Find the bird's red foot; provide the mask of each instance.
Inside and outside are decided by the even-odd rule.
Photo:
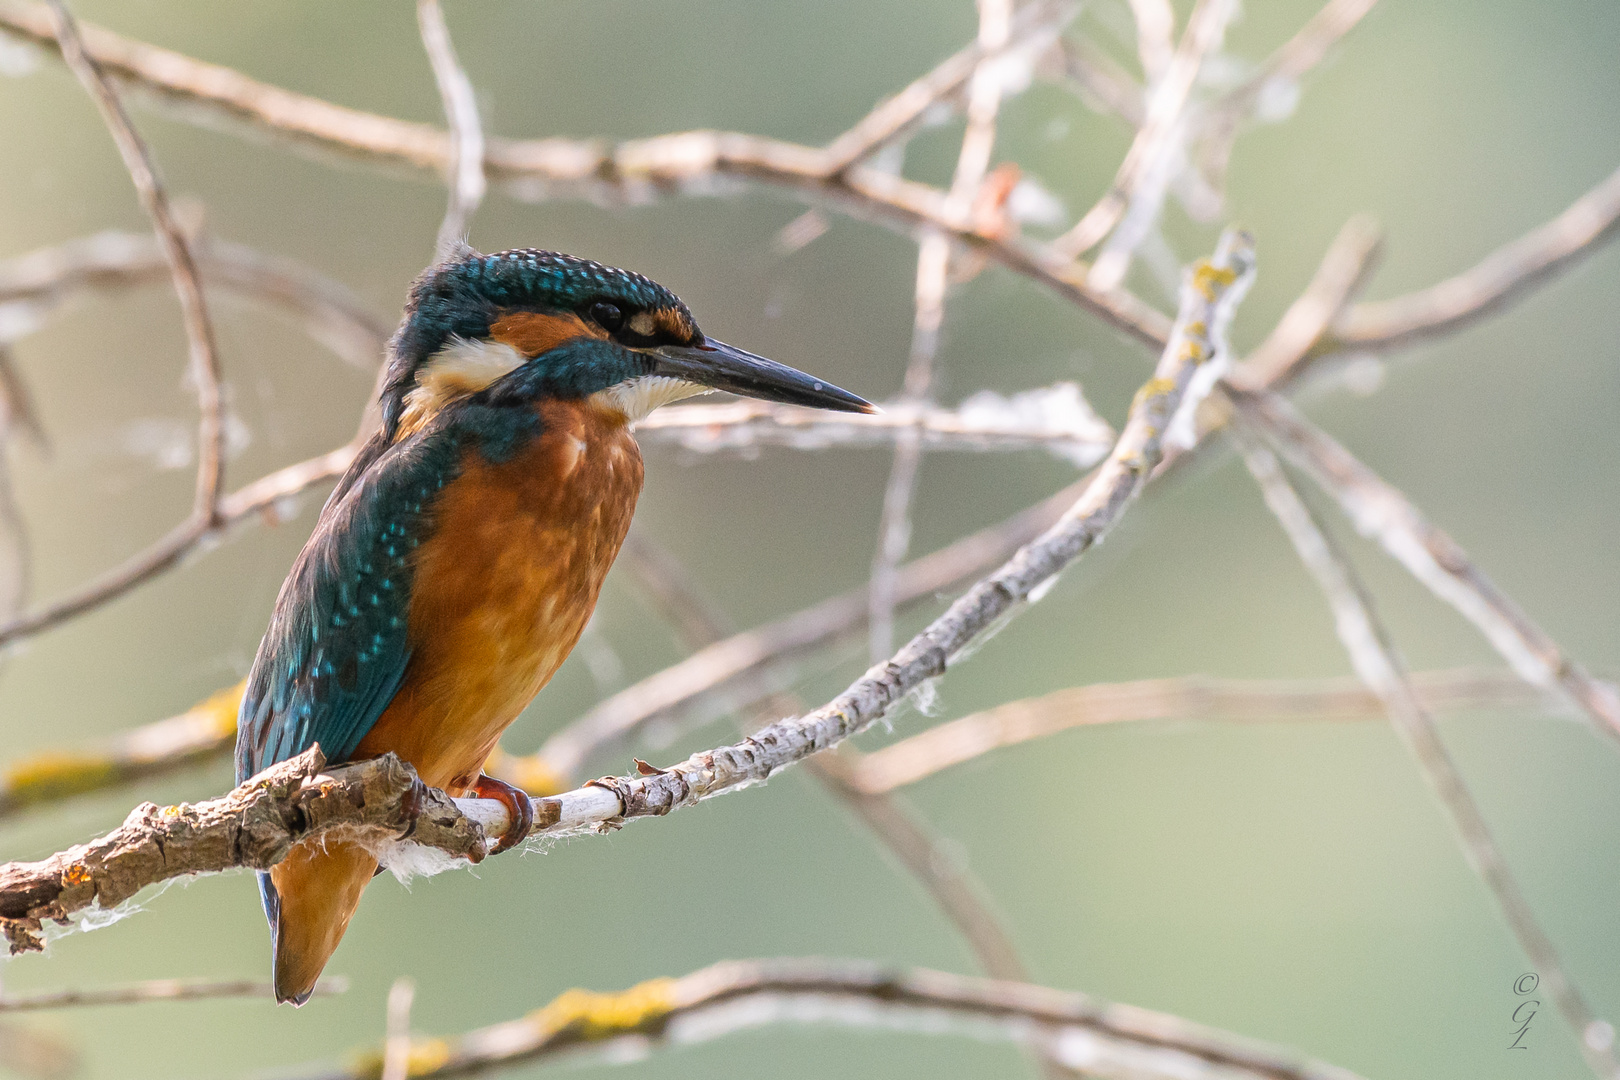
[[[517,846],[531,831],[534,820],[533,803],[526,792],[506,782],[481,773],[469,790],[479,798],[499,800],[508,810],[509,826],[490,854],[498,854]]]

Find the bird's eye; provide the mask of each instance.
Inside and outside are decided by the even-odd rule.
[[[593,305],[590,310],[590,317],[611,334],[617,331],[623,326],[624,318],[622,310],[616,305],[604,302],[600,302]]]

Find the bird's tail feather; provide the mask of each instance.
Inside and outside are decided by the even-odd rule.
[[[272,929],[276,1000],[301,1005],[308,999],[326,963],[339,944],[364,889],[377,870],[376,860],[363,849],[346,841],[331,841],[297,844],[282,862],[261,878],[261,888]]]

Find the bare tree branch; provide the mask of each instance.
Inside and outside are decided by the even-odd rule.
[[[245,246],[195,234],[189,238],[197,268],[210,289],[226,291],[247,300],[277,306],[302,320],[310,336],[352,365],[369,371],[379,365],[392,325],[375,316],[349,288],[292,259],[267,255]],[[161,247],[153,236],[106,231],[0,261],[0,305],[15,305],[27,313],[30,324],[85,290],[112,290],[145,286],[170,277]]]
[[[1359,678],[1383,704],[1392,723],[1449,816],[1469,862],[1498,903],[1511,930],[1575,1036],[1586,1062],[1600,1080],[1620,1077],[1620,1067],[1611,1051],[1615,1029],[1595,1016],[1566,971],[1551,940],[1542,929],[1432,719],[1409,683],[1404,667],[1362,581],[1311,512],[1268,447],[1240,424],[1235,431],[1247,466],[1261,488],[1264,499],[1323,592],[1334,615],[1336,629]]]
[[[1106,194],[1066,233],[1051,244],[1054,251],[1074,259],[1099,244],[1129,212],[1146,221],[1156,218],[1169,182],[1174,157],[1180,153],[1187,101],[1205,58],[1219,46],[1236,6],[1231,0],[1198,0],[1178,48],[1157,78],[1150,70],[1146,117]],[[1132,245],[1092,267],[1087,283],[1105,293],[1120,284]],[[1133,5],[1141,28],[1145,14],[1155,28],[1163,22],[1169,6],[1161,0],[1143,0]],[[1149,40],[1146,32],[1139,32],[1139,43]],[[1149,54],[1143,51],[1144,69],[1149,66]]]
[[[40,1011],[83,1006],[95,1006],[242,997],[272,999],[273,987],[268,981],[237,979],[160,979],[110,986],[0,995],[0,1012]],[[349,981],[341,976],[318,979],[313,992],[319,996],[336,995],[348,991]]]
[[[1456,330],[1502,309],[1534,287],[1571,266],[1620,231],[1620,172],[1619,168],[1555,218],[1492,253],[1471,269],[1420,291],[1387,300],[1359,303],[1346,312],[1320,349],[1382,350],[1396,348]]]
[[[712,191],[711,179],[721,174],[773,185],[892,228],[910,231],[926,227],[942,228],[958,243],[1047,286],[1144,344],[1161,347],[1169,328],[1164,315],[1125,291],[1103,293],[1089,287],[1067,258],[1013,240],[993,238],[951,222],[945,216],[946,192],[857,164],[840,170],[826,150],[757,136],[727,132],[691,131],[617,143],[555,139],[520,141],[487,139],[484,165],[488,176],[518,186],[518,195],[536,198],[564,189],[611,200],[643,199],[664,190]],[[444,131],[342,107],[255,81],[231,69],[127,39],[97,27],[85,27],[90,52],[113,74],[187,106],[181,118],[197,120],[196,109],[215,119],[239,121],[304,144],[337,150],[351,158],[404,166],[442,176],[449,174],[449,139]],[[19,0],[0,0],[0,29],[50,48],[55,45],[42,7]]]
[[[1253,115],[1269,94],[1285,92],[1325,58],[1332,46],[1359,23],[1371,10],[1378,0],[1330,0],[1292,38],[1265,60],[1254,74],[1209,105],[1200,120],[1198,160],[1206,178],[1216,192],[1223,190],[1232,147],[1241,125]]]
[[[974,395],[952,410],[923,403],[889,403],[876,414],[842,414],[751,399],[715,404],[664,406],[638,423],[635,433],[642,446],[670,444],[698,453],[751,452],[770,445],[813,451],[838,446],[893,445],[904,431],[915,431],[925,449],[988,451],[1040,448],[1079,467],[1090,467],[1104,456],[1115,438],[1112,428],[1089,407],[1076,383],[1060,383],[1007,397],[986,393]]]
[[[484,172],[484,140],[474,90],[457,57],[439,0],[417,0],[417,14],[421,37],[430,61],[450,131],[449,159],[451,166],[448,206],[436,239],[435,262],[443,261],[464,244],[471,219],[483,198],[486,187]]]
[[[1074,85],[1088,105],[1099,111],[1114,113],[1134,127],[1140,127],[1145,118],[1144,92],[1141,86],[1111,57],[1086,39],[1067,35],[1059,40],[1059,55],[1063,73]]]
[[[181,308],[190,350],[190,375],[195,385],[201,417],[199,428],[199,464],[191,527],[200,531],[213,523],[217,498],[223,483],[224,455],[223,402],[217,344],[196,267],[186,238],[174,216],[147,146],[133,126],[117,94],[85,49],[76,23],[61,0],[48,0],[53,35],[63,60],[95,102],[113,138],[145,210],[152,221],[171,273]]]
[[[878,540],[870,577],[869,653],[874,664],[892,652],[897,567],[909,550],[911,504],[922,455],[922,437],[915,426],[898,429],[895,450],[881,510]],[[937,230],[928,230],[919,243],[914,296],[914,324],[910,353],[901,391],[901,404],[916,409],[930,399],[943,319],[951,255],[949,239]],[[993,60],[981,60],[969,82],[967,122],[945,208],[948,218],[966,224],[989,167],[1005,79]],[[978,0],[979,22],[977,42],[985,56],[995,56],[1010,39],[1012,0]]]
[[[1188,676],[1075,687],[1008,703],[941,724],[852,760],[846,764],[847,781],[863,793],[889,792],[996,750],[1084,726],[1156,720],[1235,723],[1338,723],[1386,719],[1381,701],[1354,680],[1235,680]],[[1563,700],[1524,683],[1510,672],[1458,669],[1415,673],[1409,679],[1423,706],[1433,711],[1500,708],[1568,711]]]
[[[201,803],[162,807],[147,802],[133,809],[123,826],[101,838],[60,852],[42,861],[0,863],[0,927],[15,953],[43,948],[40,932],[44,921],[65,922],[91,906],[110,911],[147,886],[179,877],[238,868],[267,869],[281,860],[296,843],[336,830],[348,838],[381,843],[408,836],[413,843],[439,849],[452,857],[480,861],[486,852],[485,834],[442,792],[423,785],[411,767],[392,754],[323,772],[324,756],[317,747],[271,767],[224,796]]]
[[[907,136],[917,126],[932,107],[958,93],[988,61],[997,61],[1013,51],[1038,47],[1053,38],[1079,12],[1079,5],[1068,0],[1037,0],[1024,6],[1012,20],[1007,32],[990,41],[981,33],[974,43],[957,52],[892,97],[884,101],[825,147],[823,170],[829,175],[839,175],[888,145]]]
[[[847,783],[838,755],[823,755],[807,763],[819,781],[862,820],[880,842],[910,871],[961,933],[987,973],[995,978],[1027,981],[1028,973],[991,908],[986,891],[968,870],[945,856],[925,822],[894,798],[860,792]],[[711,605],[684,565],[660,545],[632,533],[633,539],[622,553],[642,591],[655,602],[667,621],[678,628],[688,647],[699,648],[723,640],[731,630],[727,621]],[[766,707],[792,713],[806,708],[798,696],[784,693],[769,700]],[[755,724],[769,722],[771,715],[763,710],[754,717]]]
[[[1604,734],[1620,740],[1620,696],[1614,687],[1594,679],[1483,573],[1451,537],[1424,518],[1405,496],[1366,467],[1327,434],[1311,424],[1283,399],[1273,394],[1232,390],[1228,392],[1240,413],[1280,447],[1285,455],[1336,501],[1361,534],[1375,541],[1424,585],[1470,620],[1521,677],[1538,686],[1561,686]]]
[[[1375,268],[1381,248],[1383,234],[1375,221],[1365,215],[1349,219],[1330,245],[1307,288],[1287,310],[1269,336],[1228,376],[1228,381],[1244,387],[1286,388],[1311,352],[1361,290]]]
[[[550,1059],[572,1049],[643,1050],[650,1046],[698,1043],[767,1023],[803,1021],[946,1031],[986,1035],[1031,1045],[1092,1076],[1168,1080],[1213,1080],[1218,1076],[1273,1080],[1356,1080],[1353,1074],[1173,1016],[1025,983],[981,979],[921,969],[890,971],[865,962],[818,959],[776,958],[722,962],[681,977],[652,979],[615,995],[572,989],[530,1015],[447,1039],[422,1040],[412,1045],[410,1076],[437,1079]],[[350,1069],[315,1075],[311,1080],[358,1080],[379,1075],[380,1055],[372,1053]]]
[[[115,92],[83,48],[76,23],[59,0],[52,0],[47,9],[51,31],[66,64],[93,98],[106,123],[162,245],[179,299],[190,347],[190,375],[196,389],[200,413],[197,481],[192,511],[185,521],[137,556],[75,592],[29,614],[10,619],[0,626],[0,645],[24,634],[36,633],[95,605],[108,591],[122,591],[175,564],[186,551],[217,522],[219,492],[223,483],[224,447],[223,401],[216,344],[197,272],[186,240],[175,220],[145,144],[131,124]]]

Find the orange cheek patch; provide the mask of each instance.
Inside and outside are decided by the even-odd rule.
[[[659,331],[657,336],[683,343],[692,341],[697,335],[696,327],[685,313],[675,308],[663,308],[651,313]]]
[[[506,313],[492,324],[490,330],[491,339],[511,347],[526,358],[533,358],[578,337],[605,338],[606,334],[598,327],[573,314],[551,314],[519,311]]]

